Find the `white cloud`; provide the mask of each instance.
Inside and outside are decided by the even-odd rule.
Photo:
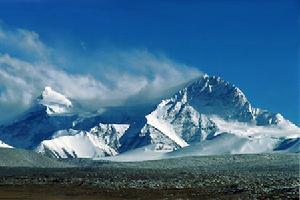
[[[5,114],[9,110],[12,116],[28,108],[32,102],[41,92],[45,86],[49,86],[88,107],[93,106],[89,109],[94,109],[109,105],[116,105],[121,104],[131,97],[141,94],[146,94],[140,97],[139,101],[144,101],[161,96],[161,93],[167,89],[187,81],[200,75],[199,71],[193,68],[175,62],[163,55],[153,54],[145,50],[141,50],[133,49],[125,51],[110,51],[104,54],[95,56],[90,63],[91,66],[86,66],[90,70],[84,70],[86,73],[71,73],[61,68],[49,63],[54,63],[50,58],[50,53],[56,53],[41,42],[38,35],[34,32],[26,30],[7,31],[0,28],[0,41],[6,41],[0,44],[0,49],[2,54],[0,54],[0,120],[12,117]],[[18,53],[25,50],[26,54]]]
[[[35,32],[24,29],[8,30],[4,30],[0,25],[0,50],[4,53],[8,53],[14,56],[22,57],[23,59],[34,60],[34,59],[47,60],[52,50],[48,47],[45,46],[40,40],[39,35]]]

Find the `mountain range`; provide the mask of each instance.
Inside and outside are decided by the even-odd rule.
[[[163,99],[158,103],[131,106],[103,107],[94,112],[86,112],[82,111],[80,104],[49,87],[45,87],[41,94],[27,111],[12,121],[0,126],[0,147],[18,148],[32,150],[51,157],[62,158],[86,158],[116,160],[126,160],[130,161],[139,160],[156,159],[180,156],[226,154],[269,153],[278,152],[300,152],[300,128],[279,114],[253,107],[244,94],[238,87],[216,76],[209,76],[205,74],[197,79],[185,85],[174,94]]]

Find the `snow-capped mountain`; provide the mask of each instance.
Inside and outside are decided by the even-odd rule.
[[[79,113],[75,114],[76,107],[70,99],[47,86],[30,110],[14,122],[0,128],[0,139],[6,143],[15,147],[31,149],[33,148],[40,153],[61,158],[71,157],[100,158],[106,156],[116,156],[109,159],[133,160],[170,157],[176,156],[222,154],[226,153],[252,153],[277,152],[300,152],[300,129],[281,115],[253,107],[241,90],[232,84],[214,76],[203,75],[203,76],[185,86],[170,98],[165,98],[155,106],[139,106],[108,108],[99,108],[100,112],[85,114]]]
[[[151,145],[151,150],[156,145],[155,151],[162,150],[174,151],[167,155],[176,156],[181,154],[202,155],[229,153],[258,153],[278,151],[283,151],[296,152],[300,151],[299,146],[300,129],[289,121],[285,119],[281,115],[252,107],[250,103],[240,89],[218,77],[210,77],[206,75],[181,90],[171,98],[165,99],[149,114],[147,115],[145,124],[141,131],[136,133],[136,140],[141,141],[145,141],[142,146],[136,146],[137,149],[143,146]]]
[[[55,91],[47,86],[41,94],[27,111],[17,119],[10,123],[0,126],[0,139],[4,141],[10,145],[14,147],[20,148],[31,149],[35,148],[40,142],[51,137],[58,130],[71,128],[75,119],[77,119],[77,115],[71,113],[72,105],[71,101],[63,95]]]
[[[76,130],[79,134],[80,131],[89,132],[91,128],[96,127],[99,123],[108,124],[116,124],[133,123],[144,116],[152,107],[151,105],[141,106],[120,107],[104,108],[99,108],[100,112],[88,113],[82,113],[78,112],[78,103],[74,102],[64,95],[56,91],[50,87],[45,87],[40,96],[36,99],[28,110],[11,123],[0,125],[0,139],[6,143],[16,148],[33,149],[40,145],[42,141],[52,139],[56,132],[72,129]]]
[[[277,124],[284,120],[282,116],[279,114],[270,113],[270,112],[255,108],[253,108],[251,104],[247,99],[243,92],[237,87],[230,83],[225,81],[219,77],[204,75],[203,77],[197,80],[178,92],[173,98],[166,100],[170,102],[167,103],[177,105],[178,108],[181,105],[186,105],[190,106],[198,112],[202,114],[209,115],[216,115],[227,120],[236,120],[242,122],[253,122],[258,125],[264,125]]]
[[[46,109],[47,114],[51,115],[52,114],[59,114],[70,113],[71,111],[72,106],[73,106],[71,101],[66,97],[58,92],[54,91],[51,87],[47,86],[44,90],[40,96],[37,100],[39,104],[44,106]]]

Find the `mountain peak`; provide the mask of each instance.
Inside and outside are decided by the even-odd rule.
[[[60,93],[54,90],[49,86],[45,87],[40,96],[38,99],[39,104],[43,105],[47,107],[47,113],[50,114],[56,114],[69,112],[70,108],[73,106],[72,103],[67,97]]]
[[[50,86],[46,86],[44,89],[44,91],[49,91],[53,90]]]
[[[175,97],[176,101],[183,99],[187,102],[202,114],[217,115],[227,118],[237,118],[243,121],[247,121],[253,119],[252,112],[252,107],[250,103],[244,94],[239,88],[217,76],[211,76],[205,75],[191,83],[185,88],[178,93]]]

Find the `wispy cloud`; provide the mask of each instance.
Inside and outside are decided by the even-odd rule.
[[[102,106],[117,105],[124,103],[128,99],[141,93],[147,94],[140,98],[140,102],[161,96],[162,92],[181,83],[185,82],[200,75],[199,71],[183,64],[178,63],[161,54],[153,54],[146,50],[135,49],[119,50],[113,50],[98,54],[92,57],[85,67],[82,73],[71,73],[67,70],[63,70],[60,66],[53,64],[53,57],[64,56],[50,48],[41,41],[38,34],[32,31],[22,29],[12,30],[6,30],[0,27],[0,120],[8,118],[20,112],[29,107],[32,102],[40,93],[45,86],[50,86],[69,97],[79,102],[84,106],[90,109],[96,109]],[[9,109],[10,116],[6,114]]]
[[[27,30],[25,29],[7,30],[0,26],[0,49],[3,53],[7,53],[13,56],[19,57],[23,59],[29,60],[33,60],[40,59],[47,60],[51,50],[50,48],[45,46],[43,42],[40,40],[39,36],[36,32]]]

